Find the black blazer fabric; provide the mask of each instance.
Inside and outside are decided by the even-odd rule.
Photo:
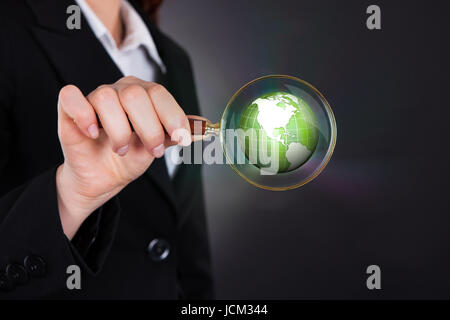
[[[1,0],[0,8],[0,299],[148,299],[211,298],[212,292],[209,253],[201,178],[200,165],[181,164],[173,180],[169,178],[163,158],[156,160],[144,174],[94,213],[85,221],[72,241],[67,240],[63,232],[57,206],[55,176],[56,167],[64,161],[57,135],[57,99],[59,90],[66,84],[74,84],[87,94],[100,85],[115,82],[123,76],[83,19],[80,30],[68,30],[66,26],[66,8],[75,3],[68,0]],[[151,23],[135,4],[131,1],[146,22],[167,70],[164,83],[187,114],[199,114],[198,105],[190,62],[185,52]],[[68,266],[77,265],[81,270],[81,289],[68,289]]]

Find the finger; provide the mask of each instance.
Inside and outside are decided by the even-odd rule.
[[[165,129],[173,141],[183,146],[188,146],[192,143],[190,128],[188,120],[184,112],[170,93],[161,85],[147,82],[146,85],[147,92],[152,102],[158,116]]]
[[[165,134],[157,114],[144,88],[138,85],[121,86],[118,90],[119,98],[123,108],[127,114],[129,119],[132,124],[135,131],[146,148],[150,153],[159,158],[163,156],[165,148],[164,146]]]
[[[128,152],[129,146],[129,142],[131,137],[132,131],[125,112],[121,105],[119,98],[115,89],[109,86],[101,86],[88,95],[88,100],[95,110],[105,131],[111,142],[113,151],[122,156]]]
[[[67,85],[60,90],[58,102],[58,114],[60,129],[72,130],[71,134],[77,134],[76,130],[72,129],[78,128],[81,133],[90,138],[95,139],[99,136],[99,130],[96,115],[94,109],[77,87],[73,85]],[[68,133],[67,136],[71,136]]]

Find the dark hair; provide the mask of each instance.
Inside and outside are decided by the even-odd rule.
[[[157,11],[163,0],[138,0],[138,2],[142,8],[148,15],[152,22],[157,23]]]

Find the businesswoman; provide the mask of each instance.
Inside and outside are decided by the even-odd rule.
[[[199,114],[190,62],[186,53],[155,26],[154,19],[160,1],[150,0],[3,0],[0,7],[0,299],[34,298],[137,299],[211,298],[210,264],[200,171],[197,165],[172,164],[167,158],[168,147],[175,144],[186,146],[191,144],[187,114]],[[82,13],[81,28],[69,28],[67,8],[76,4]]]

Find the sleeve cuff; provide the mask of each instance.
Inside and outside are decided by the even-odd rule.
[[[94,276],[99,273],[105,261],[114,240],[120,213],[119,202],[116,196],[102,206],[82,228],[79,236],[86,234],[90,235],[89,230],[94,232],[88,247],[82,248],[69,241],[65,235],[61,223],[57,202],[55,173],[56,167],[38,176],[27,184],[12,191],[0,198],[0,277],[14,269],[16,274],[20,274],[20,270],[24,271],[31,258],[45,266],[45,273],[37,277],[25,277],[7,293],[0,292],[0,298],[49,298],[63,294],[67,291],[66,282],[67,278],[66,269],[71,265],[78,265],[87,273]],[[31,276],[33,268],[28,271]]]
[[[95,276],[101,270],[112,245],[118,225],[120,213],[120,205],[117,197],[114,197],[89,216],[82,225],[75,236],[71,241],[66,238],[72,252],[82,266],[90,275]]]

